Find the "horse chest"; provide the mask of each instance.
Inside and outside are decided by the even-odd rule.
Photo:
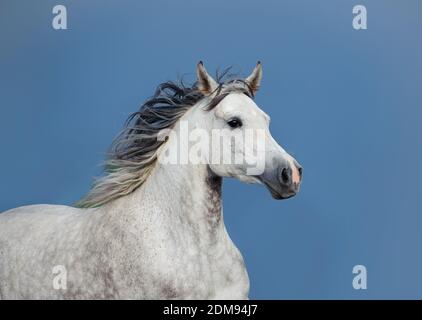
[[[187,237],[178,241],[170,243],[166,249],[162,251],[160,261],[167,261],[158,268],[158,274],[156,283],[160,288],[160,294],[162,298],[193,299],[248,299],[249,281],[246,269],[241,255],[230,239],[224,233],[211,244],[196,241],[195,237]]]
[[[128,238],[123,243],[117,254],[122,256],[122,274],[127,275],[127,270],[135,270],[132,281],[124,281],[131,287],[133,282],[139,284],[139,297],[151,299],[248,299],[249,281],[242,256],[227,234],[222,217],[220,186],[219,181],[207,180],[207,187],[201,186],[195,189],[205,189],[200,192],[181,192],[180,200],[176,195],[167,197],[176,201],[161,202],[153,207],[154,202],[147,198],[143,203],[151,207],[136,208],[134,218],[122,219],[122,229]],[[131,221],[129,227],[125,221]]]

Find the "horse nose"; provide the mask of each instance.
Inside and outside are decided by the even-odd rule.
[[[299,179],[300,180],[302,179],[303,167],[299,164],[296,162],[295,163],[296,167],[298,171]]]
[[[297,192],[299,188],[299,186],[302,176],[303,168],[297,163],[290,163],[285,165],[280,168],[279,179],[281,186],[285,189],[293,192]]]
[[[289,168],[283,168],[281,169],[280,180],[281,184],[288,186],[291,182],[292,178],[292,170]]]

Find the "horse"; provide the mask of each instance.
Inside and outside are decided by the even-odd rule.
[[[248,78],[230,77],[225,73],[213,79],[207,72],[203,63],[199,62],[196,68],[197,79],[192,85],[168,81],[159,85],[154,95],[129,117],[124,128],[111,145],[102,176],[95,180],[89,192],[74,206],[40,204],[19,207],[0,213],[0,299],[248,299],[250,284],[243,257],[228,235],[223,219],[222,196],[222,179],[232,177],[244,182],[266,185],[274,199],[287,199],[298,193],[302,178],[302,169],[298,162],[275,141],[269,131],[270,117],[255,104],[254,98],[262,80],[262,66],[259,61]],[[226,143],[209,143],[215,132],[219,133],[219,140]],[[252,139],[240,139],[249,132]],[[195,137],[189,134],[199,129]],[[190,135],[181,135],[184,130]]]

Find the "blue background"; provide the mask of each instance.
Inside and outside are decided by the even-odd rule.
[[[32,1],[0,0],[0,134],[1,158],[0,211],[27,204],[40,203],[72,204],[88,190],[92,177],[100,173],[100,163],[108,146],[128,115],[153,93],[156,85],[186,73],[192,80],[196,61],[203,59],[209,72],[232,64],[247,75],[259,58],[264,63],[264,80],[256,101],[272,118],[271,128],[275,138],[300,161],[304,168],[304,180],[301,193],[289,201],[274,201],[263,187],[227,180],[224,186],[225,220],[231,236],[244,256],[251,280],[251,298],[357,298],[422,298],[422,150],[421,146],[422,50],[422,1],[297,1],[220,1],[183,0],[125,1]],[[57,4],[67,5],[69,30],[56,31],[51,27],[52,7]],[[357,31],[352,28],[352,7],[357,4],[365,4],[368,11],[368,30]],[[368,269],[368,290],[353,290],[352,267],[363,263]]]

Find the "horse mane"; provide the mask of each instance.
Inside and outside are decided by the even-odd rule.
[[[161,130],[173,128],[180,118],[193,106],[206,97],[198,88],[197,82],[190,86],[184,84],[181,80],[177,82],[168,81],[158,85],[154,95],[143,104],[138,111],[130,115],[126,121],[125,127],[113,142],[108,153],[104,168],[104,175],[95,180],[91,189],[75,206],[85,208],[98,207],[108,202],[131,193],[143,184],[149,176],[157,160],[161,147],[166,141],[158,138]],[[219,85],[216,93],[206,106],[207,110],[213,109],[225,96],[234,91],[242,92],[253,98],[253,91],[246,82],[228,73],[231,68],[227,68],[222,72],[217,74],[216,80]]]

